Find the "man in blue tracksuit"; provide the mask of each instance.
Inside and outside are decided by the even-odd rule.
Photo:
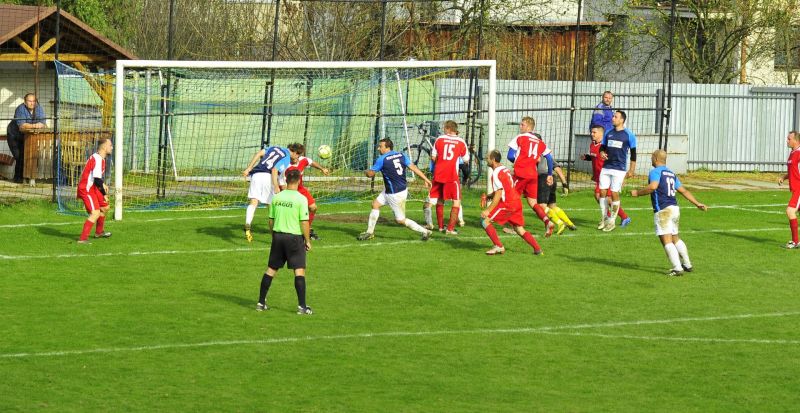
[[[589,126],[589,130],[596,125],[602,126],[605,132],[611,131],[614,127],[612,124],[612,119],[614,112],[612,106],[614,97],[612,91],[605,91],[602,96],[602,102],[598,104],[593,112]]]

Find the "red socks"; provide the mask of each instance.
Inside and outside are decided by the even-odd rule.
[[[522,236],[523,239],[530,245],[534,248],[534,251],[538,251],[542,249],[540,247],[536,240],[531,233],[526,231]]]
[[[627,219],[628,217],[628,216],[621,207],[618,210],[618,216],[623,220]],[[610,207],[609,209],[609,214],[610,212]]]
[[[533,208],[538,217],[544,222],[546,223],[548,219],[544,210],[539,204],[536,204]]]
[[[87,240],[92,227],[95,224],[93,223],[87,219],[84,223],[83,229],[81,234],[79,240],[83,241]]]
[[[458,216],[460,207],[456,207],[454,205],[451,209],[448,226],[448,231],[453,231],[455,228],[455,226],[458,221]]]
[[[796,244],[798,243],[798,221],[796,218],[794,219],[789,220],[792,237],[792,241]]]
[[[441,204],[437,203],[436,206],[436,214],[438,226],[439,230],[440,229],[444,228],[444,219],[443,214],[444,208],[444,204]]]
[[[493,225],[489,224],[485,227],[485,231],[495,246],[501,247],[502,249],[503,245],[500,241],[497,233],[496,230]]]
[[[105,218],[104,216],[100,216],[97,221],[96,223],[95,232],[96,234],[100,235],[104,233],[104,224]]]

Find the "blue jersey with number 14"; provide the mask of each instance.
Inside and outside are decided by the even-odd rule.
[[[658,186],[656,190],[651,193],[651,201],[654,211],[657,212],[673,205],[677,205],[676,192],[681,187],[681,183],[675,173],[665,166],[659,166],[649,172],[649,183],[658,182]]]
[[[273,168],[277,168],[279,173],[281,173],[291,165],[289,153],[288,149],[275,146],[265,148],[265,154],[253,168],[250,173],[250,175],[257,173],[271,173]]]
[[[374,164],[371,168],[372,171],[382,173],[386,194],[392,194],[407,190],[406,169],[411,163],[409,158],[404,154],[394,151],[390,151],[377,158]]]

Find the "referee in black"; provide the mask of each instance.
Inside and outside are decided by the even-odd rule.
[[[294,270],[295,278],[295,287],[298,299],[298,306],[297,315],[312,315],[312,309],[306,305],[306,285],[305,280],[306,254],[311,248],[308,199],[297,191],[301,176],[299,170],[290,170],[285,173],[287,188],[273,196],[270,212],[269,221],[272,238],[267,270],[263,275],[261,283],[259,299],[256,308],[259,312],[270,309],[266,302],[266,297],[273,279],[280,268],[287,264],[288,268]]]

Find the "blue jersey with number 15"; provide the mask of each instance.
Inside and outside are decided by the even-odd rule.
[[[673,205],[677,205],[676,195],[677,191],[682,185],[675,173],[665,166],[659,166],[649,172],[649,183],[658,182],[658,186],[656,190],[651,193],[651,201],[654,211],[657,212]]]
[[[371,168],[372,171],[382,173],[386,194],[392,194],[401,192],[407,189],[406,170],[411,163],[409,158],[404,154],[394,151],[390,151],[377,158],[374,164]]]

